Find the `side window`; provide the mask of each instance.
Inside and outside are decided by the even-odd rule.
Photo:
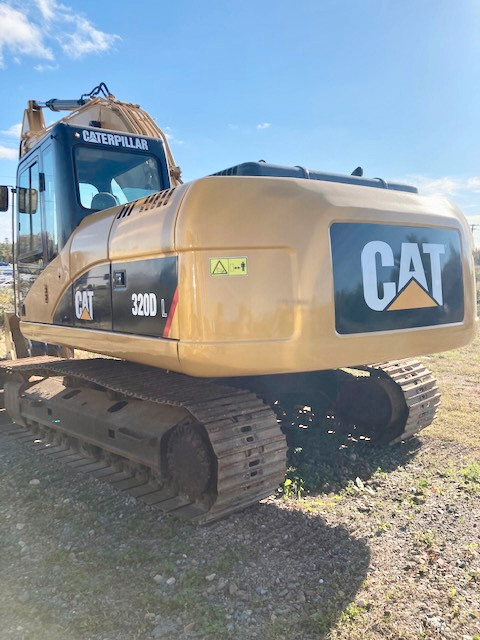
[[[82,206],[87,209],[91,208],[91,203],[94,195],[98,194],[98,189],[90,183],[80,182],[79,185],[80,201]]]
[[[43,193],[45,224],[45,230],[47,250],[47,257],[48,261],[52,260],[58,253],[58,228],[55,193],[55,172],[53,151],[51,145],[43,151],[44,190]]]
[[[39,174],[38,163],[36,162],[20,174],[18,200],[18,262],[23,263],[37,265],[43,265],[43,248],[42,235],[41,212],[39,204]]]

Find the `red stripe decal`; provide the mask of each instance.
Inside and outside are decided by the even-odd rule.
[[[164,330],[163,335],[164,338],[168,338],[170,331],[172,322],[174,317],[178,302],[178,287],[177,287],[174,294],[171,306],[169,311]]]

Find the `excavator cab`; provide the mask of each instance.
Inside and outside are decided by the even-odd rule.
[[[170,178],[162,140],[104,131],[96,127],[79,127],[64,123],[59,123],[52,127],[49,135],[36,145],[22,158],[17,171],[17,199],[15,226],[17,233],[15,259],[17,269],[18,299],[20,305],[37,276],[58,254],[74,230],[85,217],[93,213],[132,201],[169,188]]]
[[[18,226],[18,263],[32,263],[41,258],[42,264],[48,263],[61,249],[73,231],[86,215],[132,201],[170,187],[170,183],[163,144],[157,140],[111,133],[92,128],[85,128],[59,123],[52,128],[49,136],[29,152],[20,162],[17,173],[17,183],[19,190],[16,213]]]
[[[14,245],[14,272],[15,314],[9,314],[8,322],[16,327],[10,327],[12,335],[17,327],[26,296],[39,275],[60,253],[79,224],[91,214],[133,201],[180,184],[180,168],[176,167],[165,135],[157,126],[151,117],[137,105],[117,101],[102,82],[88,94],[84,94],[77,100],[52,99],[44,103],[30,100],[23,118],[16,183],[12,225]],[[54,124],[47,126],[43,114],[44,109],[70,112]],[[0,212],[9,211],[9,188],[3,185],[0,189]],[[12,350],[12,355],[27,354],[21,338]]]

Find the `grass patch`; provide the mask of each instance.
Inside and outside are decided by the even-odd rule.
[[[340,624],[346,624],[344,623],[350,624],[355,623],[360,616],[365,612],[365,608],[361,607],[355,603],[350,603],[342,612],[340,616]]]
[[[432,548],[435,544],[436,540],[436,536],[435,532],[431,531],[427,531],[419,533],[415,536],[416,541],[419,546],[424,546],[428,548]]]
[[[229,546],[228,548],[218,553],[218,554],[210,566],[209,574],[213,572],[225,575],[231,572],[239,563],[243,563],[247,557],[247,552],[241,548]]]
[[[477,462],[472,462],[471,464],[464,468],[459,472],[465,483],[468,487],[480,492],[480,464]]]
[[[432,371],[439,381],[439,386],[442,396],[442,402],[437,420],[423,432],[442,439],[454,441],[469,447],[480,449],[480,403],[478,399],[478,390],[480,386],[480,333],[470,345],[451,351],[421,358]]]

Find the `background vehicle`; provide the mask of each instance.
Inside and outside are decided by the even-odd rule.
[[[78,101],[30,102],[24,116],[17,181],[17,234],[15,254],[17,305],[21,333],[35,343],[75,347],[120,359],[54,360],[47,358],[20,360],[4,366],[6,408],[17,423],[37,430],[63,448],[66,442],[96,458],[107,473],[129,474],[137,495],[183,517],[205,521],[217,518],[272,493],[285,475],[286,444],[279,420],[306,408],[318,417],[329,411],[349,428],[375,440],[395,442],[411,436],[433,420],[440,396],[433,375],[413,356],[457,347],[471,341],[475,330],[475,296],[471,232],[461,212],[447,201],[420,196],[414,187],[356,175],[345,176],[261,163],[245,163],[183,185],[164,134],[139,106],[117,101],[103,84]],[[45,128],[42,108],[73,110],[53,126]]]

